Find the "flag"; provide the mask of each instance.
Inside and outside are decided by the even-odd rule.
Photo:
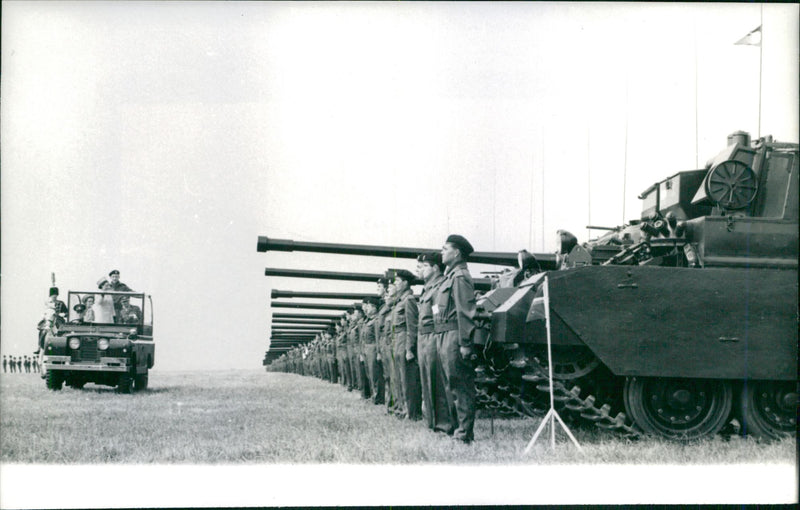
[[[737,45],[744,45],[761,46],[762,25],[760,25],[750,32],[738,41],[733,44]]]

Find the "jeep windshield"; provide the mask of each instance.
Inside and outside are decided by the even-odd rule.
[[[146,309],[145,294],[132,292],[96,291],[76,292],[70,290],[68,298],[68,319],[70,323],[112,324],[141,326],[150,323],[149,312],[145,318]],[[75,309],[78,304],[83,305],[83,309]]]

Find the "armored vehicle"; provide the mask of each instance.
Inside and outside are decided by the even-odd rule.
[[[798,144],[775,143],[768,137],[751,143],[747,133],[734,133],[727,148],[709,162],[706,169],[680,172],[652,186],[640,196],[644,204],[641,218],[585,244],[596,265],[548,273],[552,337],[561,401],[582,416],[613,428],[631,423],[641,431],[674,439],[692,439],[716,433],[735,416],[746,434],[772,439],[795,431],[797,402],[798,218]],[[541,297],[541,277],[535,276],[522,284],[492,312],[488,341],[501,344],[506,356],[494,361],[495,369],[509,379],[508,365],[522,370],[522,379],[543,388],[541,364],[546,335],[541,316],[532,312],[537,293]]]
[[[81,388],[87,383],[116,386],[121,393],[130,393],[133,389],[144,390],[148,384],[148,373],[154,364],[154,351],[152,301],[150,295],[134,292],[93,291],[69,291],[68,298],[69,317],[67,322],[55,327],[47,333],[43,351],[42,364],[47,387],[52,390],[60,390],[64,384],[77,389]]]
[[[735,417],[743,433],[762,438],[778,438],[795,431],[797,403],[798,217],[798,143],[776,143],[770,136],[752,142],[745,132],[731,134],[727,147],[702,169],[678,172],[641,193],[643,216],[583,245],[573,246],[575,237],[563,232],[560,254],[533,254],[548,278],[556,398],[573,419],[633,436],[644,432],[672,439],[695,439],[717,433]],[[548,390],[546,328],[536,308],[542,306],[543,272],[517,282],[523,269],[513,253],[480,253],[476,262],[518,267],[507,282],[478,297],[476,318],[479,326],[473,341],[481,355],[477,378],[479,397],[486,406],[512,413],[533,414],[550,399],[541,398]],[[290,250],[413,258],[424,249],[297,242],[261,237],[257,251]],[[560,264],[560,260],[577,250],[581,264]]]

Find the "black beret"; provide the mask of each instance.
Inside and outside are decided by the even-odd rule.
[[[119,275],[120,274],[119,270],[115,269],[109,272],[109,276],[111,276],[115,274]]]
[[[465,257],[469,256],[474,250],[474,249],[467,239],[460,235],[452,234],[447,238],[446,242],[452,244],[461,251],[462,255]]]
[[[389,280],[386,276],[382,276],[378,278],[377,283],[385,286],[389,284]]]
[[[363,299],[363,303],[367,304],[371,304],[375,306],[376,308],[380,307],[380,300],[381,299],[376,296],[370,296]]]
[[[384,274],[384,278],[386,278],[388,283],[390,283],[395,279],[397,271],[399,271],[396,269],[387,269],[385,273]]]
[[[431,265],[443,266],[441,252],[439,251],[429,251],[431,252],[426,252],[419,255],[417,260],[420,262],[428,263]]]
[[[410,284],[413,284],[416,279],[415,275],[408,270],[400,269],[402,270],[397,270],[395,274],[395,278],[400,278],[404,280]]]

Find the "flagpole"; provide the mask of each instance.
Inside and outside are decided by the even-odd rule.
[[[761,125],[762,103],[762,66],[763,44],[763,3],[760,6],[760,22],[759,26],[760,30],[759,53],[759,73],[758,106],[758,138],[761,138]]]
[[[699,140],[698,117],[698,55],[697,32],[696,18],[695,17],[694,28],[694,76],[695,80],[694,85],[695,107],[695,146],[696,164],[695,168],[699,168]]]

